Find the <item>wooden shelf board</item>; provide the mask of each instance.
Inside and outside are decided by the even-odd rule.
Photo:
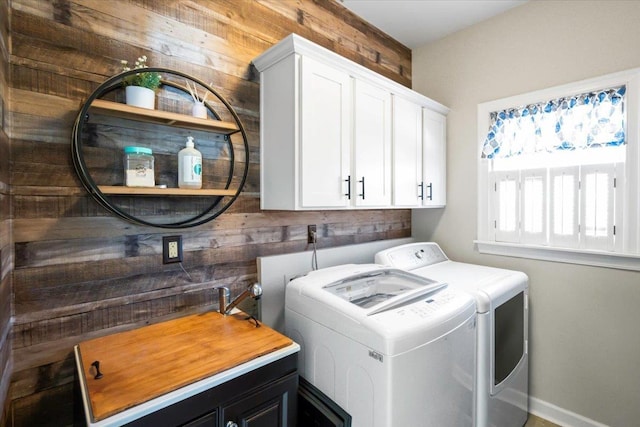
[[[154,110],[136,107],[125,104],[108,101],[100,99],[95,99],[90,106],[92,110],[101,114],[119,117],[134,120],[168,125],[203,130],[207,130],[225,134],[230,134],[240,131],[235,123],[221,121],[209,119],[203,119],[182,114],[159,110]]]
[[[97,187],[103,194],[124,195],[140,195],[163,196],[234,196],[238,190],[224,189],[192,189],[170,188],[140,187],[112,186],[104,186],[102,185]]]

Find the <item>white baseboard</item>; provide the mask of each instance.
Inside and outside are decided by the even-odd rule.
[[[529,412],[534,415],[564,427],[609,427],[608,425],[601,423],[578,414],[567,410],[545,401],[529,396]]]

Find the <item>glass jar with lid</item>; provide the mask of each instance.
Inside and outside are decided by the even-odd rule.
[[[151,149],[144,147],[128,146],[124,148],[124,178],[125,186],[130,187],[155,187],[154,162],[154,157]]]

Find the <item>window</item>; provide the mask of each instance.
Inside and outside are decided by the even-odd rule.
[[[478,173],[479,188],[478,237],[476,244],[481,252],[640,270],[638,219],[639,209],[638,148],[640,71],[639,69],[478,105],[479,164]]]

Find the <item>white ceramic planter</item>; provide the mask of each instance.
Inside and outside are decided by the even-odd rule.
[[[146,88],[139,86],[126,86],[125,90],[126,100],[126,104],[129,105],[149,109],[155,109],[155,92],[151,89]]]
[[[192,111],[192,116],[199,118],[206,119],[208,118],[207,109],[207,107],[202,103],[197,102],[193,104]]]

